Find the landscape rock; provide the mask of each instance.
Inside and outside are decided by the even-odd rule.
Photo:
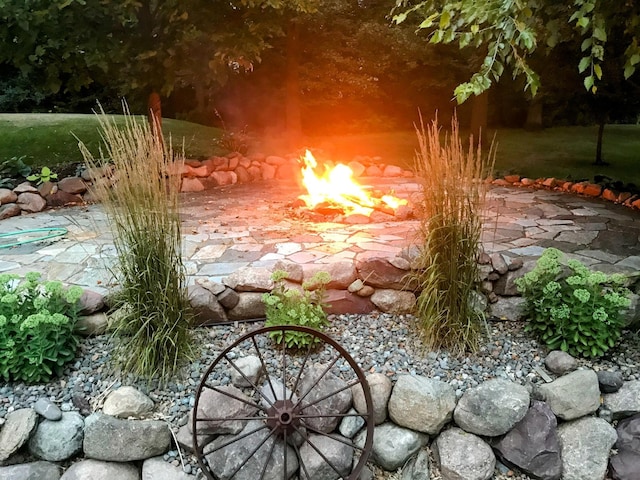
[[[374,424],[379,425],[386,421],[388,410],[388,403],[392,391],[393,385],[390,379],[385,375],[380,373],[367,374],[366,378],[372,398],[372,409]],[[352,386],[353,404],[356,410],[361,414],[367,414],[367,407],[362,387],[361,388],[360,384]]]
[[[535,268],[536,260],[528,260],[523,262],[522,268],[513,271],[509,270],[506,274],[502,275],[494,284],[494,291],[497,295],[504,296],[514,296],[519,295],[519,291],[515,282],[516,280]]]
[[[600,392],[596,373],[592,370],[577,370],[558,378],[552,382],[538,386],[537,391],[539,398],[547,403],[553,411],[556,416],[564,420],[572,420],[592,413],[596,411],[600,405]]]
[[[7,204],[14,203],[17,199],[17,194],[11,190],[6,188],[0,188],[0,204],[4,205]]]
[[[311,415],[324,415],[319,418],[310,418],[306,420],[307,425],[321,432],[329,433],[335,430],[341,418],[333,415],[345,413],[352,406],[352,394],[349,388],[342,390],[347,383],[330,371],[322,376],[325,369],[321,366],[314,366],[304,371],[296,392],[299,398],[304,398],[302,406],[313,403],[333,392],[339,392],[319,402],[303,409],[303,413]]]
[[[381,311],[385,313],[396,314],[408,314],[414,311],[416,303],[416,298],[413,292],[389,289],[376,289],[370,298],[372,303]]]
[[[171,463],[164,461],[163,457],[159,456],[160,457],[155,457],[145,460],[142,466],[142,471],[141,480],[193,480],[194,477],[182,471],[182,468],[174,466]]]
[[[31,184],[31,183],[27,181],[28,182],[23,182],[21,183],[13,189],[14,193],[18,194],[18,196],[23,193],[38,193],[38,189]]]
[[[193,437],[192,432],[191,425],[187,423],[179,428],[176,434],[176,440],[179,446],[189,452],[193,453],[195,450],[193,443]],[[204,445],[209,443],[215,438],[215,434],[205,434],[203,435],[198,435],[198,445]]]
[[[78,317],[75,327],[75,331],[79,334],[85,337],[101,335],[105,333],[109,326],[108,316],[104,312],[100,312],[91,315]]]
[[[486,436],[496,436],[504,434],[510,430],[525,416],[530,404],[530,396],[525,387],[510,381],[501,379],[492,379],[465,391],[454,410],[454,420],[459,427],[468,432]]]
[[[336,436],[336,439],[322,435],[314,434],[310,434],[309,438],[309,442],[305,442],[299,449],[301,462],[305,467],[309,478],[316,480],[333,480],[337,478],[337,471],[345,479],[351,471],[353,460],[354,448],[342,442],[348,442],[348,439],[343,438]],[[309,444],[311,443],[321,451],[326,460]]]
[[[562,480],[603,480],[605,477],[610,451],[617,438],[616,431],[609,423],[602,419],[593,417],[586,417],[561,424],[558,428],[558,435],[561,447],[563,468]]]
[[[279,260],[274,264],[273,271],[281,270],[287,273],[286,279],[298,283],[302,283],[304,276],[304,270],[302,265],[289,261]]]
[[[83,198],[79,195],[70,194],[60,190],[57,190],[45,196],[46,204],[51,207],[58,207],[62,206],[75,204],[79,204],[83,203]]]
[[[56,421],[44,420],[39,424],[35,432],[28,441],[29,450],[33,455],[40,459],[50,461],[62,461],[71,458],[82,450],[84,430],[84,418],[77,412],[63,412],[61,419]]]
[[[24,193],[20,193],[17,198],[16,203],[21,209],[23,211],[30,213],[34,213],[42,211],[46,206],[46,200],[37,193],[26,192]]]
[[[371,453],[371,460],[386,471],[394,471],[403,466],[411,456],[415,454],[428,443],[429,439],[428,435],[398,426],[392,423],[386,423],[375,427],[374,431],[372,448]],[[356,437],[355,444],[361,448],[365,445],[366,433],[364,430]]]
[[[545,358],[545,366],[549,371],[558,375],[563,375],[575,370],[579,364],[576,359],[568,353],[560,350],[553,350]]]
[[[640,380],[625,381],[622,386],[617,392],[603,395],[603,401],[604,405],[609,408],[612,413],[614,421],[640,413]]]
[[[244,387],[249,387],[252,385],[257,385],[264,372],[264,367],[259,357],[252,355],[239,358],[233,360],[233,364],[240,370],[240,372],[231,366],[229,370],[233,386],[241,388]]]
[[[78,301],[78,307],[79,309],[78,314],[82,316],[90,315],[102,310],[105,306],[105,298],[103,294],[94,291],[89,289],[83,289],[82,295]]]
[[[331,289],[326,291],[324,300],[329,305],[325,310],[327,314],[337,314],[335,315],[350,313],[368,313],[375,310],[375,306],[368,297],[364,297],[359,294],[353,294],[346,290]]]
[[[526,301],[523,297],[517,296],[511,297],[500,297],[497,302],[491,304],[489,308],[490,315],[500,320],[519,321],[524,318],[524,309]]]
[[[180,192],[184,193],[188,193],[204,191],[205,188],[202,182],[197,178],[193,178],[183,177],[182,180]]]
[[[415,457],[411,458],[409,462],[402,468],[402,472],[400,480],[430,480],[430,474],[429,455],[427,449],[421,449]]]
[[[451,420],[456,404],[455,390],[448,384],[444,382],[417,375],[400,375],[392,391],[388,406],[390,418],[397,424],[417,431],[435,435]]]
[[[623,378],[621,372],[609,371],[598,371],[597,374],[599,386],[601,393],[614,393],[620,390],[623,384]]]
[[[508,270],[508,265],[505,259],[501,253],[494,253],[490,254],[491,264],[494,270],[501,275],[505,274]]]
[[[239,294],[239,300],[237,305],[232,309],[227,312],[228,320],[241,320],[257,318],[261,318],[265,316],[266,309],[262,299],[262,293],[250,292],[243,292]]]
[[[352,438],[362,429],[365,424],[364,418],[358,414],[356,410],[352,408],[347,412],[347,416],[344,417],[340,423],[338,429],[341,435],[342,435],[346,438]]]
[[[57,187],[62,191],[71,194],[82,194],[87,191],[87,187],[84,181],[79,177],[72,176],[70,177],[66,177],[57,182]]]
[[[233,289],[229,288],[225,288],[221,293],[216,295],[218,303],[226,309],[233,309],[239,302],[240,298],[238,294]]]
[[[366,284],[377,288],[394,289],[400,290],[408,286],[408,281],[406,280],[407,272],[394,266],[385,258],[374,257],[372,258],[366,258],[357,262],[357,271],[360,278],[364,279]]]
[[[138,419],[142,418],[149,414],[153,409],[154,403],[148,396],[131,386],[122,386],[108,395],[105,400],[103,407],[103,413],[109,415],[125,419],[131,417]]]
[[[37,426],[37,414],[32,408],[22,408],[6,414],[6,421],[0,430],[0,464],[5,461],[22,447],[27,442]]]
[[[33,407],[34,411],[47,420],[56,421],[60,420],[62,417],[62,411],[52,401],[44,397],[37,400]]]
[[[0,466],[0,478],[4,480],[59,480],[61,477],[61,467],[53,463],[45,461],[36,461],[27,463],[13,465],[4,467]]]
[[[515,466],[533,478],[541,480],[559,480],[562,474],[562,464],[559,440],[557,434],[557,420],[552,410],[544,402],[534,401],[524,418],[498,442],[494,447],[502,461],[509,465]]]
[[[330,281],[326,286],[327,289],[346,289],[357,277],[356,267],[352,261],[338,261],[325,264],[307,264],[303,266],[303,282],[309,282],[317,272],[324,272],[328,273],[330,277]]]
[[[438,463],[443,479],[470,480],[487,480],[492,478],[496,463],[496,458],[490,446],[477,436],[454,427],[441,433],[434,442],[434,454]]]
[[[140,478],[138,470],[135,465],[128,463],[110,462],[91,459],[85,459],[71,465],[61,478],[60,480],[140,480]]]
[[[2,220],[20,215],[22,211],[19,205],[15,203],[11,203],[4,205],[4,204],[0,206],[0,220]]]
[[[100,413],[94,413],[85,419],[84,450],[85,457],[99,460],[125,462],[145,459],[163,454],[169,449],[172,437],[167,423],[163,421],[149,420],[124,420]]]
[[[195,316],[195,326],[208,325],[226,321],[227,315],[224,309],[219,303],[217,297],[208,289],[196,284],[188,286],[188,299]]]
[[[614,447],[618,452],[610,458],[610,470],[614,480],[636,480],[640,471],[640,414],[638,414],[619,421],[616,428],[617,440]]]
[[[214,420],[198,422],[197,432],[204,434],[238,434],[244,427],[247,421],[243,420],[235,420],[236,417],[249,417],[255,414],[257,409],[248,404],[251,401],[241,390],[231,385],[219,387],[224,394],[206,387],[201,391],[197,413],[197,418],[223,418],[226,420]],[[190,413],[189,424],[191,425],[193,412]],[[237,400],[236,398],[244,400],[244,401]],[[232,395],[237,398],[229,396]]]

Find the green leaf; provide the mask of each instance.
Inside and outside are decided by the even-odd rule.
[[[633,65],[632,66],[637,64],[640,63],[640,53],[635,53],[629,58],[628,63],[629,65]]]
[[[591,57],[584,57],[580,60],[579,64],[578,69],[580,73],[582,73],[590,66],[591,62]]]
[[[577,22],[577,25],[582,28],[586,28],[589,24],[589,20],[590,21],[588,17],[580,17]]]
[[[593,90],[594,88],[594,78],[592,75],[588,75],[590,76],[585,77],[584,82],[585,89],[588,91],[593,91],[595,93]]]
[[[45,166],[45,167],[42,168],[41,175],[44,176],[48,176],[52,173],[51,172],[50,168]]]
[[[439,26],[440,29],[446,29],[450,24],[451,16],[449,11],[445,10],[440,17]]]
[[[582,42],[581,47],[581,51],[583,51],[583,52],[587,50],[592,47],[593,39],[590,37],[588,37]]]
[[[407,17],[407,13],[405,12],[403,12],[393,17],[393,21],[397,24],[399,24],[405,21]],[[420,26],[419,28],[426,28],[421,26]]]
[[[606,33],[603,28],[599,27],[596,27],[593,31],[593,36],[597,39],[602,42],[606,42],[607,41],[607,37]]]
[[[602,69],[600,65],[601,64],[594,64],[594,72],[597,78],[600,79],[602,78]]]
[[[635,72],[635,67],[630,65],[626,65],[624,69],[624,76],[625,80],[630,78]]]

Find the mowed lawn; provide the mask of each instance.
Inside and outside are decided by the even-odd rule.
[[[514,173],[533,178],[548,177],[571,180],[592,180],[597,175],[604,175],[614,180],[640,185],[640,125],[607,125],[604,136],[603,155],[608,166],[594,166],[597,127],[558,127],[532,132],[516,129],[503,129],[489,132],[488,139],[494,138],[497,151],[495,169],[495,175]],[[0,162],[11,158],[24,156],[25,162],[36,167],[45,166],[54,167],[59,164],[82,161],[76,137],[82,140],[96,156],[101,142],[97,115],[71,114],[0,114]],[[304,140],[307,147],[320,149],[333,161],[348,161],[359,155],[381,158],[381,162],[396,164],[411,168],[418,148],[416,133],[412,131],[393,132],[325,137],[309,137]],[[219,129],[178,120],[166,119],[162,122],[165,138],[171,138],[175,150],[184,150],[187,158],[201,158],[225,152],[218,142],[223,132]],[[260,150],[267,154],[290,154],[280,141],[254,140],[251,150]],[[123,117],[115,115],[115,120],[122,123]]]

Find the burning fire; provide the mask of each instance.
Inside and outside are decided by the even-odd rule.
[[[376,209],[392,215],[399,206],[408,204],[406,200],[397,198],[391,195],[385,195],[379,198],[369,195],[361,185],[354,181],[352,169],[348,166],[340,163],[331,168],[326,168],[323,174],[317,174],[318,164],[311,152],[307,150],[303,158],[304,164],[302,171],[302,181],[308,193],[299,197],[310,210],[321,204],[327,204],[341,207],[347,214],[360,214],[368,216]]]

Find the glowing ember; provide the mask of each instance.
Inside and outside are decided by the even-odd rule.
[[[343,164],[338,164],[331,168],[326,168],[323,174],[317,174],[318,165],[316,160],[308,149],[303,157],[304,163],[302,170],[302,181],[309,194],[299,196],[310,210],[321,204],[327,204],[341,207],[346,214],[362,214],[368,216],[376,209],[390,214],[401,205],[406,205],[408,201],[389,195],[385,195],[380,198],[373,197],[367,193],[363,187],[353,180],[353,172],[350,167]]]

